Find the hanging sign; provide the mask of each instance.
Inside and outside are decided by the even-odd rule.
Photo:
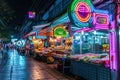
[[[95,9],[95,8],[91,2],[91,0],[73,0],[72,4],[71,5],[70,9],[68,9],[69,13],[69,17],[71,22],[76,26],[78,26],[76,27],[80,29],[83,28],[90,28],[94,27],[93,24],[104,25],[104,26],[109,24],[108,11],[104,10],[99,10]]]
[[[35,12],[30,11],[29,13],[28,11],[28,17],[31,19],[35,18]]]
[[[94,20],[93,18],[93,25],[94,25],[96,29],[109,29],[109,15],[107,14],[94,13],[93,16]]]
[[[67,32],[64,28],[60,27],[58,27],[54,29],[54,36],[57,37],[67,37],[68,33]]]
[[[92,13],[94,9],[94,8],[90,0],[73,0],[72,4],[70,8],[69,10],[68,8],[69,12],[69,17],[71,21],[72,23],[73,21],[73,24],[80,28],[90,27],[89,26],[89,24],[92,23]]]
[[[109,23],[109,18],[108,14],[104,14],[94,13],[94,20],[93,24],[100,25],[108,25]]]
[[[91,10],[89,6],[89,5],[84,2],[81,2],[77,3],[75,10],[76,12],[76,16],[81,22],[85,22],[89,21],[89,20],[91,16]]]

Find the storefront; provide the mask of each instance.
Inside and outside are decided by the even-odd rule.
[[[112,19],[113,16],[110,15],[108,11],[95,9],[90,0],[74,0],[69,11],[69,16],[71,21],[75,26],[71,28],[78,28],[74,34],[73,35],[73,50],[75,55],[71,56],[72,60],[71,59],[72,74],[80,76],[88,80],[114,80],[116,78],[115,76],[117,69],[117,64],[118,66],[117,59],[117,46],[116,38],[117,38],[115,29],[116,29],[115,23]],[[78,46],[79,44],[79,48]]]
[[[48,44],[46,44],[46,39],[47,39],[46,33],[43,33],[45,31],[46,32],[46,29],[43,28],[47,27],[49,24],[37,25],[37,26],[33,26],[33,30],[29,33],[24,36],[24,39],[25,39],[31,43],[29,43],[31,45],[31,52],[33,53],[31,55],[33,55],[34,58],[38,57],[39,55],[41,55],[42,50],[43,51],[46,48],[46,46],[48,46]],[[46,44],[46,45],[45,45]]]
[[[49,45],[50,46],[46,49],[49,49],[43,52],[46,53],[45,57],[46,56],[49,58],[49,56],[47,54],[50,54],[51,52],[51,56],[54,60],[54,64],[53,64],[55,68],[56,68],[64,73],[65,73],[65,68],[69,68],[70,70],[70,64],[65,66],[66,65],[63,65],[67,63],[65,62],[67,57],[71,55],[69,54],[72,54],[72,35],[69,25],[70,27],[70,21],[67,13],[64,14],[58,18],[53,21],[52,22],[50,26],[50,29],[47,31],[50,33],[47,33],[48,39],[47,38]],[[52,37],[51,35],[52,33]]]

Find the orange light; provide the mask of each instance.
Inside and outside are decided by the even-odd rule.
[[[78,19],[79,20],[82,22],[86,22],[89,21],[89,20],[91,16],[91,10],[89,6],[85,3],[84,2],[80,2],[76,5],[75,12],[76,10],[75,14],[76,12],[76,16]],[[80,14],[80,12],[81,12],[81,13]]]

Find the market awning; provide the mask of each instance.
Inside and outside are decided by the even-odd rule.
[[[36,35],[36,31],[37,33],[40,29],[41,31],[41,28],[33,30],[32,31],[24,36],[24,38],[26,38],[30,36],[35,36]]]
[[[36,29],[40,28],[44,28],[46,26],[50,26],[51,23],[45,23],[47,24],[36,25],[38,26],[33,26],[33,30]]]
[[[38,39],[38,37],[37,33],[43,29],[45,27],[50,25],[50,23],[45,23],[47,24],[36,25],[38,26],[33,26],[33,30],[29,33],[24,36],[24,38],[26,38],[30,36],[36,36]],[[39,38],[44,38],[46,37],[42,37],[45,35],[42,36],[41,34],[41,37],[39,35]]]
[[[37,32],[36,36],[39,37],[44,36],[48,37],[46,36],[53,36],[53,30],[51,29],[49,28],[51,27],[47,27]],[[51,31],[48,31],[49,30]]]

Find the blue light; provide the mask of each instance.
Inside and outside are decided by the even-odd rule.
[[[118,22],[120,25],[120,19],[119,17]]]

